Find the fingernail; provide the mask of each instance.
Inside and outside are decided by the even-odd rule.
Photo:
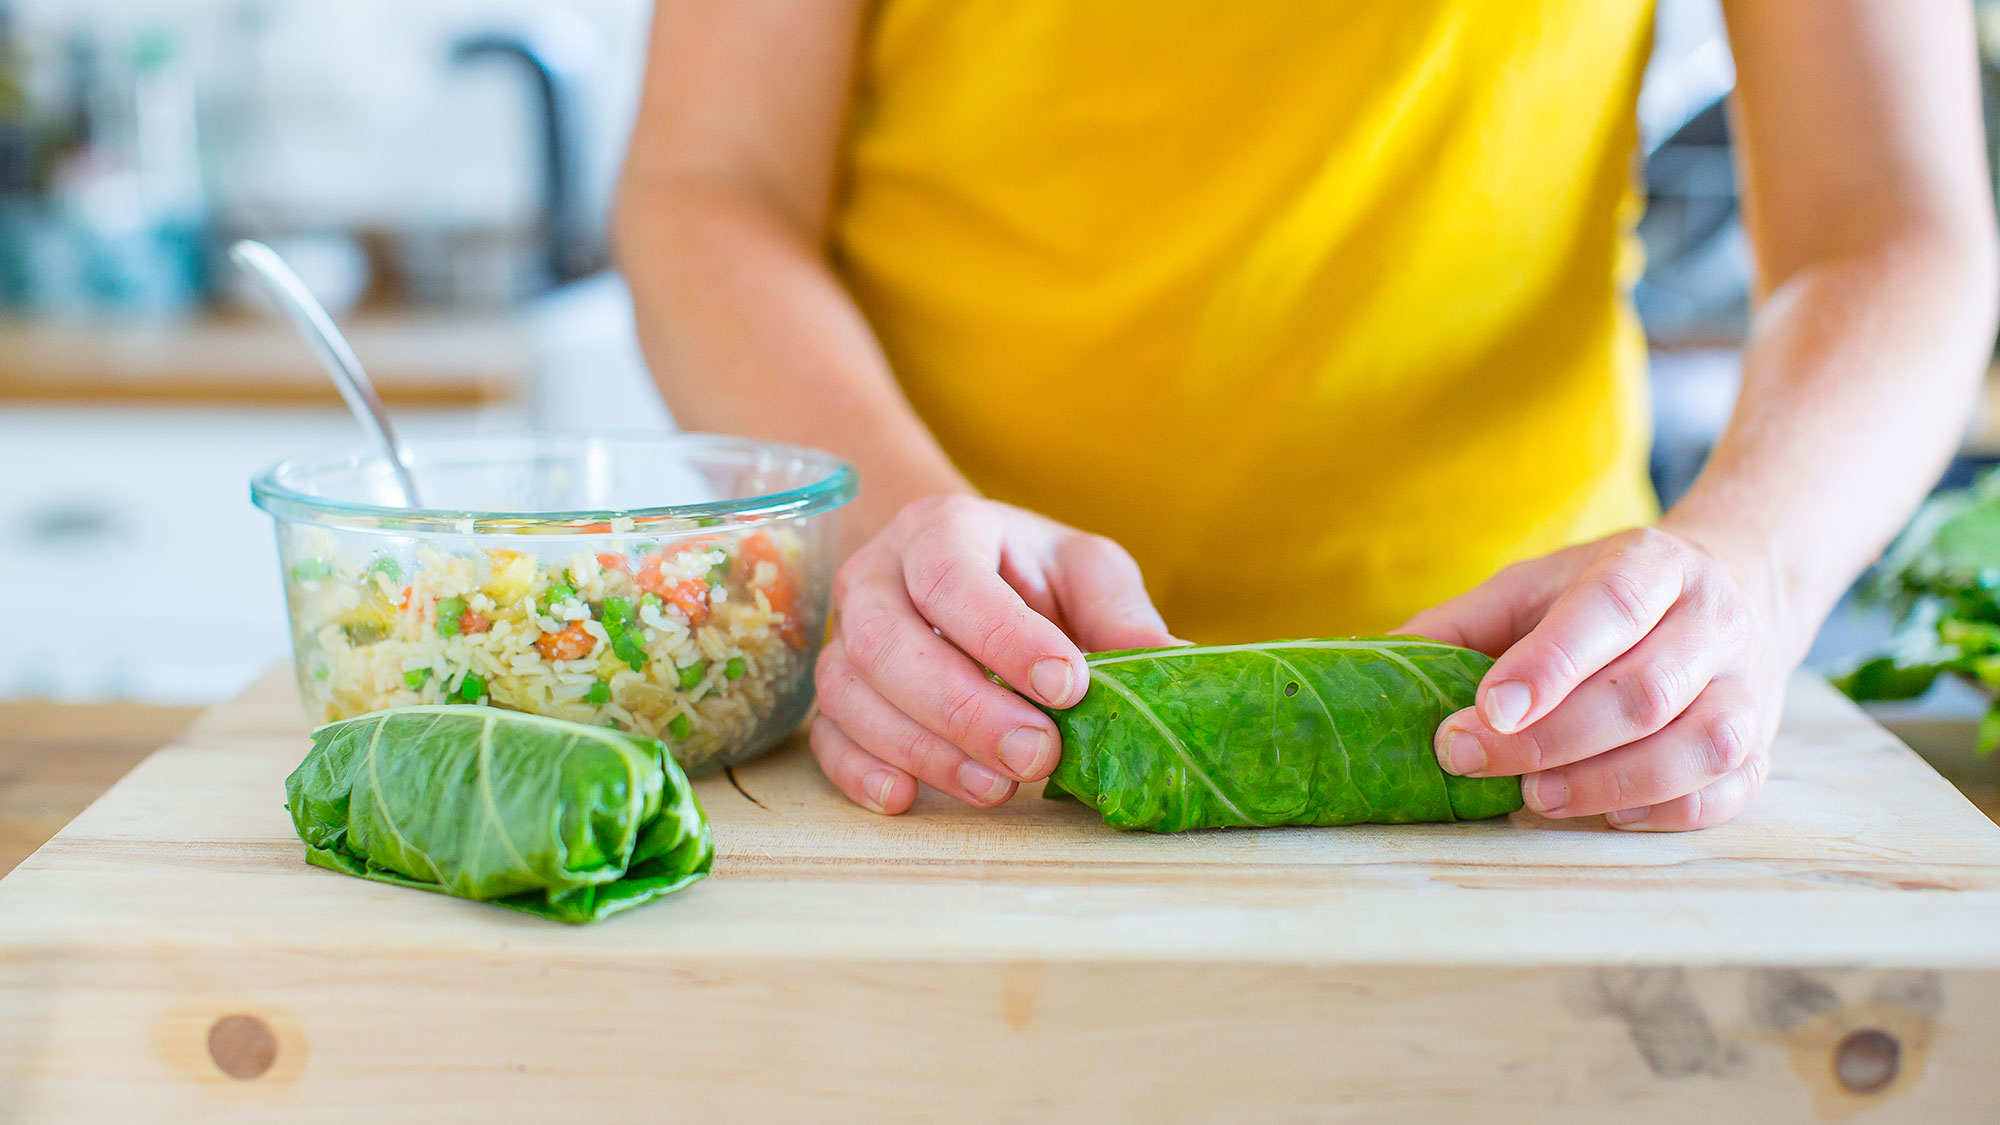
[[[887,804],[896,781],[896,775],[888,769],[876,768],[865,775],[862,787],[864,799],[875,812],[887,813]]]
[[[1542,774],[1523,784],[1523,797],[1526,804],[1538,814],[1551,815],[1568,804],[1569,787],[1561,778],[1549,774]]]
[[[1482,746],[1474,736],[1464,730],[1453,730],[1446,735],[1441,762],[1447,772],[1460,776],[1465,776],[1485,768],[1486,757]]]
[[[977,761],[968,760],[959,767],[958,776],[962,787],[974,798],[985,803],[996,802],[1004,796],[1009,781]]]
[[[1016,729],[1003,738],[998,751],[1001,762],[1019,780],[1031,780],[1043,774],[1054,750],[1054,740],[1048,732],[1036,727],[1024,726]]]
[[[1649,810],[1643,807],[1619,810],[1605,814],[1607,822],[1615,826],[1623,826],[1633,824],[1644,818]]]
[[[1049,657],[1037,661],[1030,671],[1030,685],[1042,701],[1053,706],[1058,705],[1069,698],[1074,684],[1074,671],[1069,661],[1058,658]]]
[[[1505,681],[1494,685],[1488,690],[1486,712],[1490,724],[1499,733],[1516,733],[1531,706],[1531,697],[1527,685],[1514,681]]]

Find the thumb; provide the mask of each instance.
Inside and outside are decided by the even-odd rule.
[[[1087,652],[1166,646],[1181,643],[1170,634],[1145,589],[1140,570],[1129,554],[1113,541],[1100,536],[1079,534],[1068,537],[1058,545],[1051,585],[1073,639]]]

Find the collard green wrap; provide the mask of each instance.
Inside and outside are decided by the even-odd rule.
[[[421,706],[381,711],[321,727],[313,733],[313,748],[287,780],[288,807],[312,864],[364,878],[485,901],[568,923],[590,922],[674,891],[702,878],[712,867],[713,848],[708,826],[684,774],[661,743],[648,737],[487,707]]]
[[[1080,704],[1052,714],[1064,740],[1063,756],[1044,794],[1076,797],[1116,828],[1169,832],[1195,828],[1471,820],[1503,815],[1523,806],[1517,777],[1461,778],[1443,772],[1432,751],[1436,728],[1446,716],[1472,704],[1477,684],[1492,660],[1470,650],[1413,636],[1301,640],[1108,652],[1089,655],[1090,685]]]

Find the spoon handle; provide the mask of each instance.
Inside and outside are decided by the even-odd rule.
[[[380,399],[354,352],[327,312],[301,280],[276,252],[261,242],[245,239],[233,243],[228,251],[231,261],[258,281],[304,337],[331,376],[351,412],[387,454],[391,470],[407,507],[420,507],[417,490],[403,450]]]

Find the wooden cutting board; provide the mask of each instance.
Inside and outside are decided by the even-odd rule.
[[[1025,1119],[1484,1121],[2000,1121],[2000,831],[1916,757],[1815,679],[1796,682],[1765,797],[1735,823],[1691,835],[1635,835],[1526,815],[1484,824],[1121,836],[1075,805],[1024,798],[984,814],[932,798],[904,818],[879,818],[842,802],[797,745],[699,786],[721,853],[712,879],[596,927],[570,928],[499,909],[347,878],[305,865],[282,804],[282,780],[306,749],[305,726],[285,676],[275,674],[144,763],[0,884],[0,1121]]]

